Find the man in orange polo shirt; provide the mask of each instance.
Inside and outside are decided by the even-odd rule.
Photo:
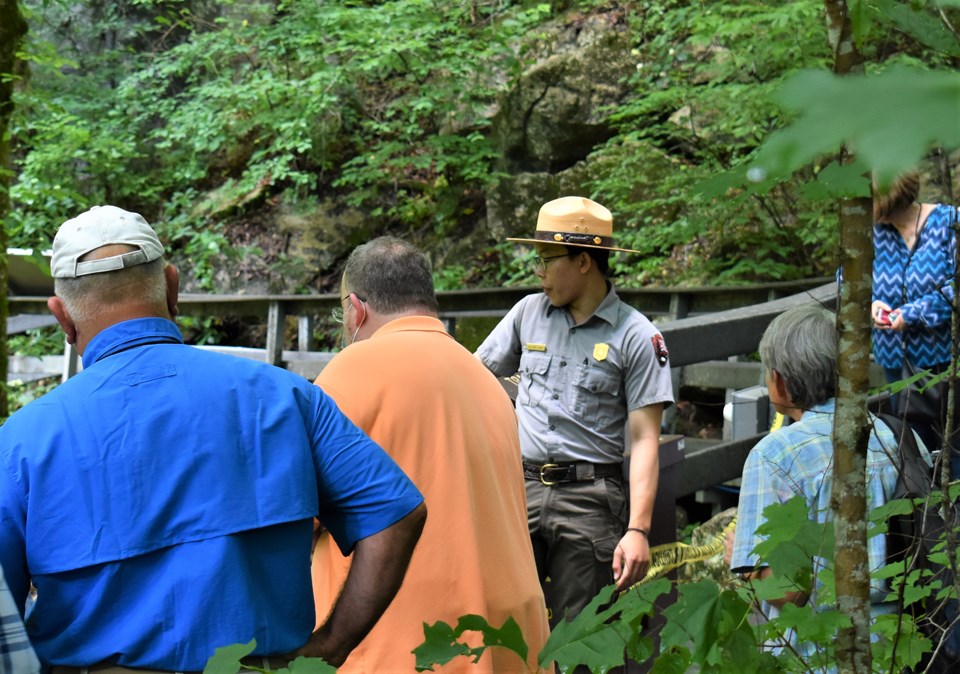
[[[479,614],[497,628],[510,616],[516,620],[528,645],[531,671],[548,634],[545,604],[539,584],[528,529],[517,424],[512,404],[500,383],[472,354],[448,335],[440,321],[429,261],[417,248],[395,237],[382,237],[356,248],[348,258],[341,284],[345,348],[324,369],[316,381],[348,417],[383,447],[420,489],[431,512],[400,591],[378,623],[338,671],[343,673],[408,674],[415,671],[413,649],[424,641],[422,624],[442,620],[453,625],[462,614]],[[321,534],[314,554],[313,565],[318,624],[323,623],[350,565],[327,535]],[[470,674],[510,674],[530,671],[514,652],[492,647],[474,664],[467,658],[458,658],[434,671]]]

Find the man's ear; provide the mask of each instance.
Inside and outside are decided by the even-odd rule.
[[[55,296],[48,298],[47,303],[48,308],[53,315],[57,320],[66,337],[67,344],[75,344],[77,336],[77,329],[75,324],[68,312],[61,298]]]
[[[351,292],[348,297],[348,301],[353,305],[357,315],[356,325],[357,327],[361,326],[367,317],[367,303],[360,300],[355,293]]]
[[[577,256],[578,271],[582,274],[588,273],[594,264],[593,258],[586,252],[580,252]]]
[[[770,381],[781,400],[791,400],[785,381],[781,374],[776,369],[770,369]]]
[[[170,314],[171,318],[175,318],[178,314],[179,280],[179,272],[175,266],[168,264],[164,269],[166,284],[167,307]]]

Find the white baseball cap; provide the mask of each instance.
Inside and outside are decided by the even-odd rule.
[[[163,256],[164,249],[155,232],[142,216],[114,206],[107,205],[93,207],[86,212],[62,224],[53,241],[51,264],[51,273],[54,278],[74,278],[87,275],[118,270],[153,261]],[[112,244],[127,245],[139,249],[130,252],[100,259],[79,261],[84,255],[104,246]]]

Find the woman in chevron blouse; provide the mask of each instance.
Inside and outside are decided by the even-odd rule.
[[[873,350],[876,362],[883,367],[888,381],[900,381],[905,357],[914,367],[940,372],[948,366],[951,358],[951,311],[956,240],[957,208],[948,205],[918,202],[920,180],[918,171],[899,176],[886,193],[878,193],[874,184],[874,229],[873,298],[871,313],[874,321]],[[912,424],[927,446],[933,449],[939,446],[943,419],[928,424],[916,423]],[[953,447],[951,473],[956,477],[960,472],[960,447]]]

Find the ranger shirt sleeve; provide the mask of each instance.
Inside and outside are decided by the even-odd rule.
[[[663,338],[653,325],[645,318],[637,318],[642,321],[637,330],[632,331],[630,341],[624,348],[625,363],[624,374],[624,384],[628,410],[631,411],[654,404],[663,403],[665,408],[673,403],[673,387],[669,357]]]

